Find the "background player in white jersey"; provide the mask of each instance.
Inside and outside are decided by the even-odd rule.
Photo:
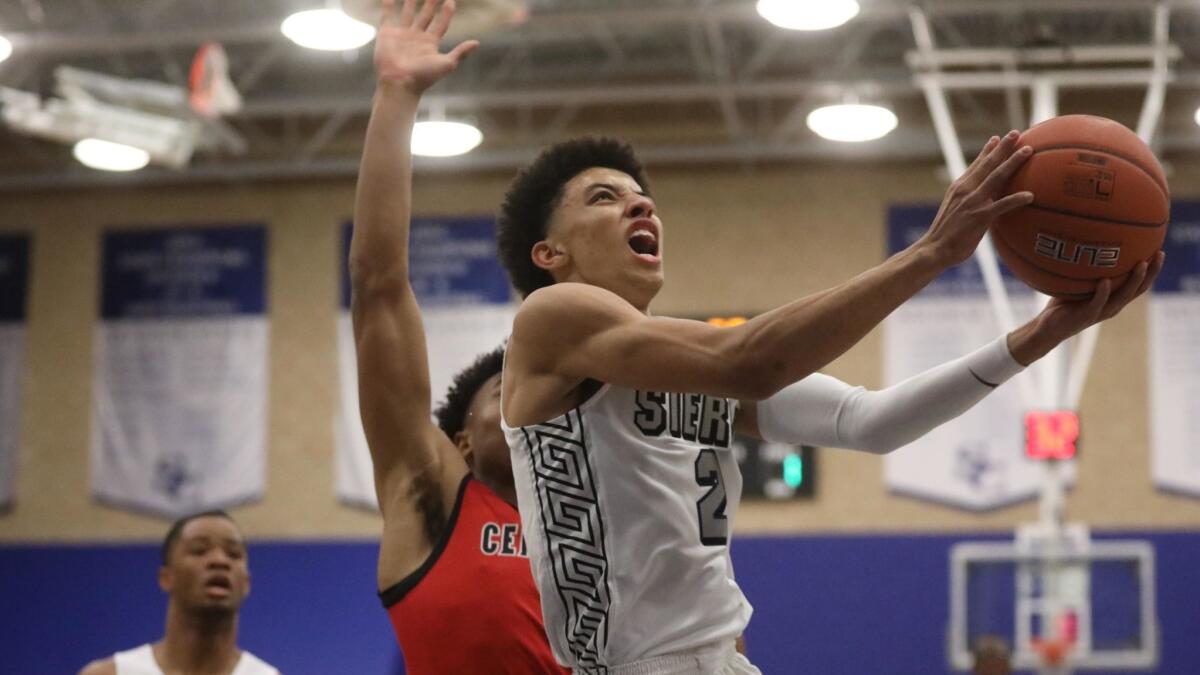
[[[952,185],[926,235],[908,249],[843,284],[776,309],[733,329],[649,315],[649,306],[663,284],[664,229],[640,166],[629,147],[611,140],[583,139],[548,149],[515,180],[502,211],[500,253],[524,302],[515,320],[502,382],[502,416],[511,451],[519,504],[549,638],[558,658],[578,671],[615,673],[758,672],[732,649],[752,611],[734,581],[727,547],[742,482],[728,445],[732,429],[771,440],[888,452],[970,407],[994,387],[1084,327],[1113,315],[1149,286],[1162,263],[1161,255],[1141,264],[1116,292],[1104,280],[1090,301],[1052,301],[1038,317],[988,346],[882,392],[868,392],[813,373],[849,349],[886,316],[945,270],[968,259],[995,217],[1031,202],[1031,193],[1004,194],[1007,181],[1029,155],[1014,132],[990,140],[965,174]]]
[[[118,653],[112,657],[92,662],[81,671],[81,675],[278,675],[278,671],[249,652],[237,648],[238,612],[251,587],[244,537],[230,516],[222,511],[209,511],[179,519],[169,530],[161,547],[162,563],[158,576],[159,585],[168,596],[165,636],[158,642]]]

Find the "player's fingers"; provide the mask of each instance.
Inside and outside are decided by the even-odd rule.
[[[1111,280],[1106,278],[1099,281],[1095,287],[1092,298],[1088,302],[1088,307],[1090,316],[1099,318],[1111,295]]]
[[[992,136],[985,144],[979,153],[968,167],[964,173],[964,175],[973,171],[995,147],[1000,141],[1000,136]]]
[[[992,195],[999,194],[1012,177],[1021,166],[1032,154],[1032,148],[1028,146],[1023,146],[1012,153],[998,166],[991,170],[980,186],[978,191],[985,195]]]
[[[1135,291],[1144,278],[1145,272],[1144,263],[1139,263],[1128,275],[1120,287],[1113,290],[1109,298],[1097,317],[1097,321],[1107,320],[1120,312],[1135,296]]]
[[[1137,294],[1137,292],[1146,278],[1149,267],[1149,261],[1144,261],[1139,263],[1135,267],[1120,288],[1115,291],[1113,298],[1114,300],[1127,302],[1132,300]]]
[[[1101,315],[1104,320],[1117,314],[1129,303],[1137,297],[1138,291],[1146,277],[1149,263],[1143,261],[1134,268],[1121,286],[1113,293]]]
[[[1139,296],[1149,290],[1152,286],[1158,275],[1161,271],[1165,262],[1165,252],[1159,251],[1151,258],[1147,272],[1144,279],[1139,287],[1136,295]]]
[[[1151,289],[1153,284],[1162,268],[1162,261],[1164,254],[1160,251],[1147,261],[1147,269],[1145,274],[1133,295],[1134,300],[1135,299]]]
[[[424,0],[424,3],[419,14],[416,18],[413,25],[416,28],[423,30],[428,29],[435,15],[438,3],[438,0]]]
[[[476,49],[480,44],[478,40],[469,40],[458,45],[449,52],[449,55],[453,60],[456,65],[461,62],[464,58]]]
[[[971,187],[977,187],[1003,162],[1009,158],[1015,150],[1020,136],[1019,132],[1014,130],[1009,132],[988,152],[983,156],[981,160],[972,170],[968,179]]]
[[[446,0],[443,4],[441,10],[434,19],[428,30],[440,39],[445,36],[456,8],[454,0]]]
[[[412,25],[415,12],[415,6],[416,0],[404,0],[399,19],[399,25],[403,27],[407,27]],[[385,0],[385,12],[387,6],[394,4],[394,0]]]
[[[995,201],[986,208],[988,216],[994,218],[1028,205],[1034,202],[1034,196],[1032,192],[1026,191],[1021,191],[1006,196],[1000,199]]]

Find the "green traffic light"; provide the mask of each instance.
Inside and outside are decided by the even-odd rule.
[[[802,483],[804,478],[803,471],[803,461],[800,455],[796,453],[790,453],[785,457],[782,465],[783,471],[783,479],[786,485],[793,489],[799,488]]]

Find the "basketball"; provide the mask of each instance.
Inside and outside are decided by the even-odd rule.
[[[1018,145],[1030,145],[1034,152],[1009,182],[1010,192],[1032,191],[1035,202],[1001,217],[990,228],[997,253],[1013,273],[1031,287],[1049,295],[1074,299],[1090,297],[1098,280],[1111,277],[1115,289],[1138,263],[1151,257],[1163,244],[1169,212],[1169,193],[1164,171],[1151,149],[1130,129],[1110,119],[1088,115],[1067,115],[1042,122],[1023,133]]]

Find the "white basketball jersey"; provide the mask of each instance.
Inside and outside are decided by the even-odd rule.
[[[126,651],[115,653],[114,658],[117,675],[164,675],[155,658],[150,643],[140,647]],[[247,651],[242,650],[241,657],[231,675],[280,675],[277,670]]]
[[[748,623],[752,609],[735,582],[728,544],[743,482],[730,446],[735,403],[727,399],[638,391],[606,384],[579,408],[549,422],[518,428],[503,426],[510,448],[522,524],[550,644],[558,661],[579,671],[615,666],[724,641],[732,642]]]

